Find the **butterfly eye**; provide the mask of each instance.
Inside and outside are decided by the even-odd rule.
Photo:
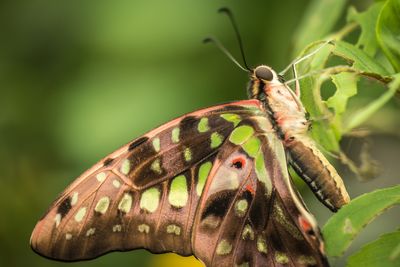
[[[245,164],[245,159],[241,158],[236,158],[232,160],[232,167],[237,168],[235,169],[240,169],[244,168]]]
[[[274,76],[272,72],[269,67],[264,66],[260,66],[255,69],[254,73],[257,78],[260,79],[268,81],[272,81],[274,77]]]

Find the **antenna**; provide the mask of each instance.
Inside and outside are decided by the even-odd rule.
[[[218,10],[219,13],[225,13],[228,17],[230,20],[235,32],[236,37],[238,41],[240,50],[244,65],[248,71],[252,71],[251,70],[247,64],[244,51],[243,45],[239,30],[237,24],[231,11],[227,7],[223,7]]]
[[[222,44],[218,39],[212,37],[208,37],[203,40],[203,43],[214,43],[227,57],[241,69],[247,72],[248,71],[250,71],[250,69],[247,69],[240,64],[233,56]]]
[[[317,48],[309,53],[301,57],[299,57],[295,59],[283,70],[278,74],[283,75],[292,67],[292,66],[297,64],[312,56],[318,52],[324,47],[328,44],[334,44],[334,41],[332,40],[326,40],[328,41],[323,41],[321,45]]]

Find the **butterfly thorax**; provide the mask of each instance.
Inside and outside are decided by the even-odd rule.
[[[306,117],[306,111],[298,98],[284,82],[282,77],[276,74],[276,72],[269,67],[263,65],[254,69],[251,75],[251,82],[248,90],[249,94],[249,97],[258,99],[262,102],[270,117],[281,139],[285,141],[289,141],[297,135],[302,135],[306,134],[309,128],[309,123]]]

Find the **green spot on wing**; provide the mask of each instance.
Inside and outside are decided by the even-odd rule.
[[[242,145],[243,148],[248,155],[254,158],[257,154],[259,151],[261,146],[261,142],[259,138],[253,136],[252,138],[251,138],[246,142]]]
[[[266,188],[266,191],[268,194],[271,193],[272,187],[271,181],[265,166],[264,156],[261,150],[260,153],[256,156],[255,161],[255,169],[257,177],[259,181],[263,182]]]
[[[158,152],[160,151],[160,140],[159,138],[155,138],[152,142],[153,146],[155,151]]]
[[[185,206],[187,202],[188,198],[188,193],[186,177],[184,175],[180,175],[173,179],[173,180],[170,187],[170,190],[168,198],[170,204],[173,206],[180,208]]]
[[[212,167],[212,163],[210,162],[205,162],[200,166],[198,174],[198,182],[196,186],[196,192],[199,197],[201,195],[207,178]]]
[[[171,139],[173,143],[178,143],[179,141],[180,130],[179,127],[177,127],[172,130]]]
[[[237,216],[242,217],[246,214],[248,208],[248,204],[247,200],[243,199],[242,199],[237,202],[236,201],[235,207],[235,211]]]
[[[264,237],[260,236],[258,236],[257,241],[257,249],[259,252],[267,254],[268,250],[266,241]]]
[[[186,148],[184,151],[184,157],[186,162],[187,160],[187,162],[191,160],[192,158],[192,153],[190,149],[191,148]]]
[[[211,134],[211,148],[215,148],[219,146],[220,146],[223,141],[223,138],[219,133],[215,132]]]
[[[278,263],[283,264],[287,264],[289,262],[289,258],[288,257],[285,253],[281,252],[276,252],[275,255],[275,259]]]
[[[208,118],[205,117],[201,119],[198,125],[198,131],[201,133],[203,133],[209,130],[210,129],[208,123]]]
[[[160,191],[156,188],[152,187],[154,188],[150,188],[143,192],[140,201],[140,208],[146,210],[150,212],[155,212],[158,207],[160,199]]]
[[[229,140],[233,143],[237,145],[243,144],[245,142],[253,135],[254,131],[254,130],[251,126],[245,125],[237,127],[233,130],[229,138]]]
[[[150,168],[155,172],[158,174],[161,174],[162,172],[160,164],[160,159],[157,159],[152,162],[154,163],[152,163]]]
[[[241,117],[239,115],[230,113],[225,113],[227,114],[221,114],[220,116],[227,121],[232,122],[234,125],[235,128],[240,122],[241,120]]]
[[[127,175],[130,171],[130,163],[129,159],[125,159],[122,163],[120,171],[122,172],[120,173]]]
[[[232,246],[227,240],[223,239],[218,245],[216,249],[216,253],[219,255],[225,255],[229,254],[232,250]]]

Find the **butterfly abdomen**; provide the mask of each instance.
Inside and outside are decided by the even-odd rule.
[[[350,198],[345,188],[341,178],[335,169],[324,156],[316,147],[315,143],[309,138],[305,136],[294,136],[290,139],[283,142],[290,156],[289,161],[291,165],[299,175],[309,186],[314,193],[323,204],[333,211],[337,211],[341,207],[349,202]]]

